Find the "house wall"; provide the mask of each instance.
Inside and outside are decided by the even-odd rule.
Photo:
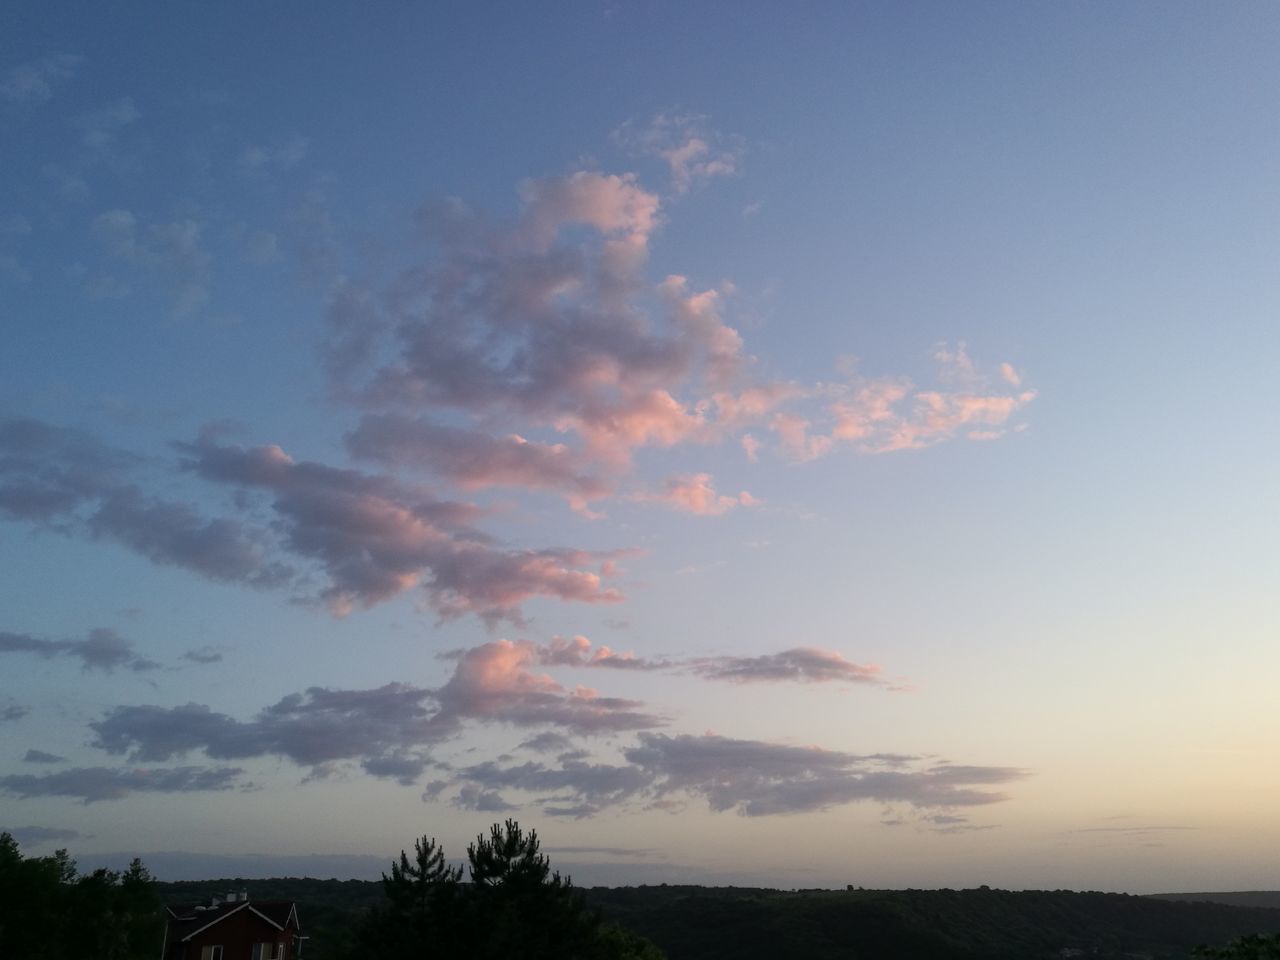
[[[170,942],[165,960],[200,960],[202,948],[207,945],[223,945],[223,960],[251,960],[253,944],[261,942],[284,942],[283,960],[295,960],[293,937],[298,932],[292,925],[281,931],[246,907],[223,919],[188,941],[177,943]]]

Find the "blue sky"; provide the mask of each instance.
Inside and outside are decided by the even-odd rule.
[[[1273,558],[1277,224],[1276,9],[1266,4],[814,4],[801,14],[764,4],[385,5],[277,5],[17,5],[0,45],[0,638],[0,822],[35,852],[66,844],[85,862],[117,853],[164,854],[162,876],[252,854],[281,868],[302,854],[384,858],[427,831],[456,852],[489,821],[516,815],[581,879],[936,886],[978,884],[1136,890],[1275,886],[1262,852],[1276,835]]]

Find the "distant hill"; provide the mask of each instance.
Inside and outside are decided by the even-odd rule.
[[[1224,943],[1242,934],[1280,931],[1280,893],[1180,894],[1149,897],[1072,891],[936,890],[829,890],[783,891],[769,889],[664,885],[583,890],[590,902],[611,919],[655,942],[671,960],[775,960],[782,958],[861,960],[1056,960],[1069,956],[1163,960],[1185,960],[1195,945]],[[350,934],[360,914],[383,898],[380,882],[284,878],[272,880],[233,879],[158,884],[166,902],[191,901],[243,890],[253,899],[287,898],[297,901],[304,930],[309,936],[307,960],[336,960],[350,944]],[[1222,897],[1273,898],[1229,904]]]
[[[1269,909],[1280,909],[1280,891],[1240,891],[1234,892],[1199,893],[1165,893],[1149,895],[1153,898],[1187,902],[1203,902],[1223,904],[1233,906]]]

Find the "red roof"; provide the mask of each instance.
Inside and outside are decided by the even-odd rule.
[[[288,926],[291,920],[295,929],[300,929],[295,903],[287,900],[233,900],[212,906],[205,902],[168,905],[167,909],[171,916],[169,923],[169,943],[184,940],[242,910],[248,910],[281,931]]]

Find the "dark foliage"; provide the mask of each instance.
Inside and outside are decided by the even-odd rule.
[[[1243,909],[1208,903],[1179,903],[1124,895],[1062,891],[1007,891],[994,889],[875,891],[870,890],[782,892],[776,890],[663,886],[590,891],[590,898],[611,917],[653,941],[675,958],[752,960],[785,956],[860,958],[927,957],[937,960],[1036,960],[1072,956],[1112,958],[1144,956],[1158,960],[1185,960],[1199,943],[1224,942],[1248,931],[1280,929],[1280,911]]]
[[[1268,936],[1256,934],[1235,939],[1228,946],[1218,948],[1202,947],[1195,951],[1194,956],[1208,960],[1280,960],[1280,935]]]
[[[123,873],[104,869],[78,876],[75,863],[63,849],[48,857],[24,857],[10,833],[0,833],[0,957],[30,960],[68,960],[92,957],[96,960],[153,960],[160,952],[163,933],[162,911],[155,884],[147,870],[136,857]]]
[[[416,841],[413,861],[404,850],[383,881],[386,902],[370,911],[359,925],[349,956],[417,956],[425,949],[445,955],[457,953],[473,960],[658,960],[662,954],[642,939],[602,920],[598,912],[589,908],[569,880],[550,870],[548,858],[540,852],[536,831],[525,832],[510,818],[504,825],[494,824],[487,839],[482,834],[468,849],[470,883],[461,883],[462,868],[451,868],[433,837]]]
[[[1185,903],[1126,895],[1064,891],[918,890],[783,891],[755,888],[717,888],[674,885],[583,890],[588,904],[609,920],[648,939],[675,960],[808,958],[812,960],[876,960],[927,957],[931,960],[1059,960],[1063,950],[1081,950],[1085,958],[1149,957],[1155,960],[1186,960],[1198,944],[1223,944],[1254,931],[1280,932],[1280,910],[1236,907],[1213,903]],[[356,934],[362,914],[371,907],[389,902],[380,882],[321,880],[223,880],[205,883],[161,884],[167,899],[196,900],[233,888],[249,890],[251,898],[297,900],[309,940],[307,960],[343,960],[362,944]],[[1222,957],[1248,960],[1256,955],[1226,952]],[[1248,897],[1250,904],[1267,900],[1260,894]],[[431,956],[421,944],[414,956]]]

